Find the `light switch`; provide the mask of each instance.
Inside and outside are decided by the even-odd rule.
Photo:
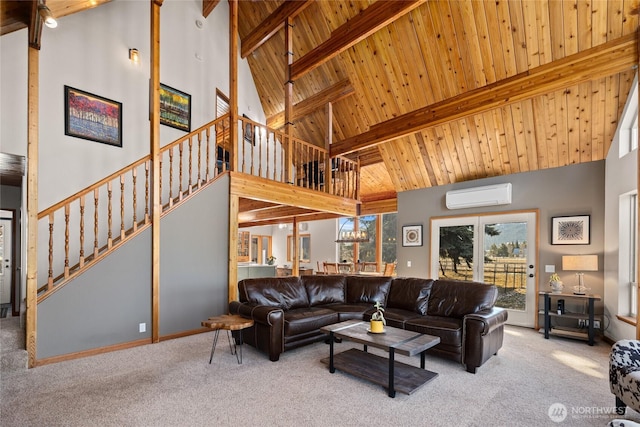
[[[411,267],[411,261],[407,261],[407,267]]]
[[[554,273],[555,271],[555,265],[545,265],[545,272],[548,273]]]

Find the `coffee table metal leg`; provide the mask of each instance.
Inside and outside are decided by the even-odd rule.
[[[394,360],[395,352],[393,347],[392,346],[389,350],[389,368],[388,391],[388,396],[392,398],[394,398],[396,394],[394,387]]]
[[[420,365],[421,369],[425,369],[425,360],[426,350],[422,352],[421,351],[420,358]]]
[[[335,373],[334,358],[334,333],[330,332],[329,342],[330,348],[329,369],[330,373]]]
[[[213,341],[212,348],[210,356],[209,364],[211,364],[217,342],[219,333],[219,329],[216,329]]]

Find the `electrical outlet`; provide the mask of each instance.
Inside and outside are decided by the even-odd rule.
[[[578,326],[581,327],[588,327],[589,325],[589,320],[587,319],[578,319]],[[594,329],[599,329],[600,327],[600,321],[598,320],[594,320]]]
[[[139,326],[139,333],[143,333],[146,332],[146,323],[140,323]]]

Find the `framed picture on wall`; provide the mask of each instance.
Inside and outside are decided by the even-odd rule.
[[[160,123],[183,131],[190,132],[191,116],[191,95],[165,85],[160,83]]]
[[[64,94],[65,135],[71,136],[115,146],[122,147],[122,103],[64,85]]]
[[[250,123],[246,122],[244,126],[244,132],[243,130],[244,138],[245,142],[255,145],[254,136],[254,132],[253,125]],[[252,120],[245,114],[243,114],[243,117],[249,120]]]
[[[402,246],[406,247],[417,246],[422,246],[422,225],[410,225],[402,227]]]
[[[582,215],[578,216],[572,216],[552,217],[551,230],[552,228],[551,244],[556,245],[586,245],[590,244],[590,215]]]

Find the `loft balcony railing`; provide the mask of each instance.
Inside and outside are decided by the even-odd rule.
[[[39,271],[46,272],[46,278],[38,291],[38,303],[46,298],[64,284],[123,243],[151,225],[150,207],[151,171],[151,156],[146,156],[141,159],[39,213],[38,218]],[[293,137],[288,139],[286,135],[245,118],[240,118],[238,124],[237,171],[267,179],[353,199],[358,199],[359,163],[344,157],[329,158],[328,151]],[[216,179],[219,175],[235,168],[231,161],[229,136],[230,124],[229,115],[224,115],[160,149],[159,164],[161,215],[166,213]]]

